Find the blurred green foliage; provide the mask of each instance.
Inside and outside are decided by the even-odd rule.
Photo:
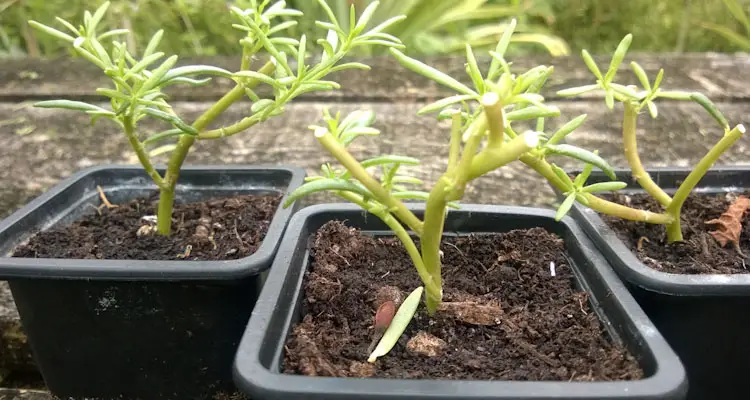
[[[374,20],[381,21],[394,14],[405,14],[408,18],[390,31],[402,39],[411,55],[439,54],[463,51],[463,43],[468,42],[476,48],[496,42],[510,18],[517,18],[519,25],[511,47],[511,53],[545,53],[555,55],[577,53],[584,47],[596,54],[610,52],[625,34],[632,32],[639,38],[631,48],[636,51],[670,52],[677,51],[708,51],[729,52],[750,49],[750,25],[747,20],[750,0],[420,0],[381,0],[381,6]],[[116,0],[104,25],[110,28],[121,27],[130,29],[129,46],[136,48],[160,28],[167,32],[162,45],[163,51],[183,55],[213,55],[236,54],[238,35],[232,29],[228,9],[231,4],[241,7],[250,0]],[[87,9],[97,8],[104,0],[0,0],[0,56],[57,56],[65,52],[60,43],[30,30],[26,21],[34,19],[47,24],[54,24],[54,17],[76,19]],[[309,0],[287,0],[289,6],[306,12],[294,34],[320,38],[324,33],[312,23],[322,15],[316,3]],[[360,10],[371,0],[327,0],[333,10],[348,19],[348,8],[352,3]]]

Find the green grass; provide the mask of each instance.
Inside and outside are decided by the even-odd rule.
[[[633,51],[671,52],[679,50],[698,52],[707,51],[730,52],[747,49],[741,40],[731,40],[733,34],[747,40],[750,34],[743,22],[723,2],[736,2],[738,8],[748,14],[750,0],[406,0],[381,0],[381,14],[374,19],[379,22],[396,13],[405,13],[409,19],[395,27],[395,31],[407,45],[411,55],[436,54],[462,51],[464,41],[480,48],[483,43],[494,43],[510,17],[516,17],[519,22],[517,41],[511,45],[512,52],[565,54],[585,48],[596,54],[610,52],[625,34],[632,32],[635,37]],[[132,30],[130,45],[136,47],[147,40],[157,30],[163,28],[167,32],[162,47],[165,52],[183,55],[217,55],[236,54],[238,35],[232,28],[227,8],[230,2],[241,7],[250,0],[119,0],[113,2],[111,14],[105,24],[109,27],[127,27]],[[48,24],[54,23],[54,16],[78,21],[85,9],[95,9],[103,0],[0,0],[0,56],[58,56],[66,52],[59,44],[29,29],[26,20],[33,19]],[[304,18],[295,33],[319,37],[324,33],[313,25],[314,18],[324,18],[315,0],[287,0],[291,6],[305,11],[308,18]],[[353,2],[360,8],[370,0],[327,0],[334,11],[342,20],[348,20],[348,6]],[[453,21],[445,15],[454,15]]]

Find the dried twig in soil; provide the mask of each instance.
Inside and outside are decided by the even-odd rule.
[[[713,219],[705,222],[705,224],[714,225],[718,225],[718,230],[709,232],[719,243],[724,248],[729,242],[733,243],[738,252],[744,257],[740,249],[740,245],[739,241],[742,229],[742,220],[747,210],[750,209],[750,199],[744,196],[740,196],[735,200],[732,203],[724,213],[717,219]]]

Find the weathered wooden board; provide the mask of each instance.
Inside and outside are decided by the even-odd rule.
[[[750,95],[750,55],[699,54],[693,55],[662,55],[634,54],[622,64],[618,79],[620,83],[636,84],[637,80],[629,68],[629,61],[635,60],[641,64],[653,81],[660,67],[665,69],[665,77],[662,86],[666,89],[700,91],[716,101],[728,99],[749,99]],[[0,101],[21,101],[29,99],[55,98],[59,97],[96,98],[95,88],[109,86],[109,81],[103,73],[91,64],[80,60],[55,59],[51,60],[18,59],[3,61],[3,67],[0,71]],[[334,73],[330,78],[342,83],[342,89],[328,93],[318,93],[305,97],[310,100],[329,101],[409,101],[434,98],[454,93],[402,67],[392,57],[378,57],[369,59],[351,59],[373,66],[371,71],[351,70]],[[513,71],[524,71],[536,65],[553,65],[555,70],[543,94],[551,99],[558,90],[594,82],[594,78],[578,55],[567,57],[540,57],[513,59]],[[191,100],[195,101],[218,98],[231,87],[232,81],[218,78],[215,83],[201,88],[175,87],[169,91],[174,100]],[[427,63],[470,85],[470,80],[465,72],[464,58],[435,57],[424,59]],[[189,58],[181,60],[180,64],[211,64],[234,72],[239,66],[238,58],[221,57],[209,59]],[[597,57],[601,69],[607,69],[609,58]],[[480,64],[487,65],[486,59],[480,58]]]
[[[422,166],[411,168],[417,176],[431,183],[442,173],[447,153],[449,131],[446,123],[438,123],[433,117],[419,117],[415,115],[422,103],[393,104],[383,103],[297,103],[289,106],[284,116],[272,119],[258,128],[221,140],[197,142],[187,162],[195,164],[290,164],[304,167],[311,173],[316,173],[320,165],[332,159],[315,140],[308,126],[319,121],[324,108],[345,113],[357,109],[371,109],[377,114],[376,126],[382,131],[381,138],[364,138],[354,144],[351,150],[359,157],[395,153],[413,156],[422,160]],[[119,129],[108,121],[102,121],[91,127],[85,114],[67,111],[41,109],[13,104],[0,104],[0,121],[6,121],[0,129],[0,146],[7,156],[0,158],[0,215],[4,215],[78,169],[101,163],[137,163],[136,159]],[[648,165],[687,165],[698,161],[722,133],[700,107],[691,103],[666,103],[661,106],[659,118],[653,121],[646,113],[640,117],[639,135],[641,156]],[[557,102],[563,117],[548,120],[547,126],[550,130],[576,116],[585,113],[589,116],[581,129],[569,137],[569,142],[597,151],[614,165],[625,166],[620,146],[621,110],[609,112],[600,102]],[[515,163],[478,180],[468,193],[465,202],[541,205],[548,203],[553,196],[544,182],[519,163]],[[750,163],[748,155],[749,138],[744,138],[721,158],[720,163]],[[750,122],[745,104],[720,103],[726,115],[733,123]],[[175,104],[177,112],[190,121],[208,107],[207,103],[179,102]],[[229,123],[242,117],[248,106],[240,103],[228,112],[219,123]],[[147,122],[142,128],[144,134],[156,131],[160,127]]]

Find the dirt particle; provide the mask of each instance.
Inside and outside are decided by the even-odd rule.
[[[389,301],[393,303],[397,309],[400,305],[403,300],[403,294],[399,288],[395,286],[384,286],[379,288],[376,294],[374,304],[374,306],[377,310],[384,303]]]
[[[349,371],[351,377],[361,377],[363,378],[368,377],[372,377],[375,373],[375,366],[372,364],[363,362],[353,361],[350,366]]]
[[[435,357],[442,353],[447,344],[444,340],[423,331],[420,331],[408,341],[406,346],[408,351],[417,354],[429,357]]]

